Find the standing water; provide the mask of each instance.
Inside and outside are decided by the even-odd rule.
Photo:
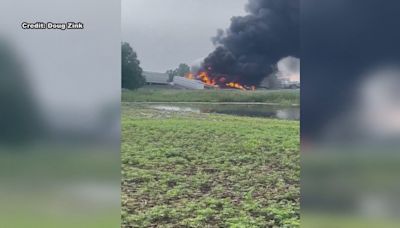
[[[213,113],[233,115],[240,116],[257,117],[272,118],[290,120],[300,120],[300,106],[282,106],[266,104],[250,104],[242,103],[244,104],[236,103],[231,104],[227,103],[222,104],[214,103],[143,103],[139,105],[146,108],[164,111],[193,112],[198,113]]]

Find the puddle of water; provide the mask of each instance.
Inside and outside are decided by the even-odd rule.
[[[168,105],[149,105],[148,107],[159,110],[170,111],[175,111],[188,112],[192,112],[201,113],[200,109],[189,107],[183,107]]]
[[[143,104],[145,108],[150,108],[165,111],[189,112],[200,113],[215,113],[232,115],[243,116],[256,117],[273,118],[291,120],[300,120],[300,107],[285,107],[273,105],[257,104],[192,104],[177,104],[171,103],[163,104]]]

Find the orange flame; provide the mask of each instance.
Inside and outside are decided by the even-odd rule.
[[[231,82],[229,83],[227,83],[226,86],[233,88],[244,90],[246,90],[246,88],[240,84],[239,83]]]
[[[208,75],[207,72],[203,72],[205,71],[201,72],[198,76],[201,81],[208,85],[215,86],[216,84],[216,83],[215,79],[211,79]]]
[[[189,79],[193,79],[191,80],[195,79],[194,74],[190,72],[185,75],[185,77]]]
[[[215,79],[210,77],[206,71],[202,71],[197,74],[196,76],[195,74],[191,72],[185,75],[186,78],[194,80],[196,79],[200,80],[205,84],[214,87],[220,87],[217,85],[223,83],[226,87],[233,88],[243,90],[253,90],[253,92],[256,88],[255,86],[251,86],[241,85],[240,83],[236,82],[232,82],[224,83],[226,82],[226,78],[224,77],[220,77]]]

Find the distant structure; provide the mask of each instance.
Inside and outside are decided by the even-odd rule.
[[[184,77],[179,76],[175,76],[173,79],[173,80],[172,84],[175,86],[187,89],[196,89],[201,90],[205,88],[205,87],[204,83],[198,80],[189,79]]]
[[[162,73],[145,71],[142,73],[146,80],[146,83],[150,85],[168,85],[169,83],[169,75],[166,73]]]
[[[206,85],[202,82],[198,80],[190,79],[184,77],[178,76],[174,76],[172,82],[169,81],[170,79],[169,75],[166,73],[152,72],[148,71],[144,71],[143,74],[146,80],[146,84],[149,85],[158,85],[175,88],[186,89],[192,89],[201,90],[206,88]]]
[[[274,75],[271,75],[271,76],[264,78],[259,85],[260,88],[271,89],[299,89],[300,87],[300,81],[296,80],[291,80],[288,78],[279,78]]]

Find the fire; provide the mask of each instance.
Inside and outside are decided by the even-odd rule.
[[[200,80],[204,82],[204,83],[208,85],[215,86],[216,84],[216,83],[215,79],[211,79],[208,75],[207,72],[203,72],[205,71],[201,72],[198,76]]]
[[[195,78],[193,73],[191,72],[188,73],[184,76],[189,79],[194,80]]]
[[[225,77],[218,77],[214,78],[210,77],[206,71],[201,71],[196,75],[191,72],[185,75],[185,77],[189,79],[196,80],[196,79],[201,81],[205,84],[214,87],[222,87],[233,88],[243,90],[252,90],[254,91],[256,89],[255,86],[249,86],[243,85],[237,82],[227,82],[227,78]]]
[[[231,82],[229,83],[227,83],[226,86],[233,88],[244,90],[246,90],[246,88],[240,84],[239,83]]]

